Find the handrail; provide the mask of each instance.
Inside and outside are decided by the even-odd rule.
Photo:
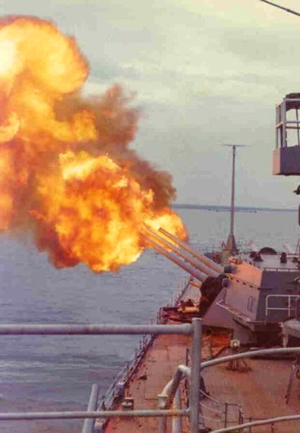
[[[276,348],[255,350],[239,353],[234,355],[230,355],[225,357],[217,358],[212,360],[204,361],[201,364],[201,368],[202,370],[206,368],[233,360],[234,360],[247,357],[252,357],[271,354],[278,354],[287,353],[300,352],[300,347],[290,347],[288,348]]]
[[[273,267],[269,266],[262,269],[265,271],[272,271],[289,272],[296,272],[298,269],[295,267]]]
[[[193,355],[191,368],[187,368],[187,373],[191,371],[190,402],[190,407],[180,410],[170,410],[166,409],[160,410],[128,410],[124,411],[116,410],[93,410],[97,403],[97,396],[98,392],[97,387],[93,387],[89,405],[87,411],[49,412],[40,412],[0,413],[0,420],[12,420],[16,421],[25,420],[58,419],[85,419],[83,431],[89,433],[93,431],[94,427],[94,421],[89,423],[89,419],[95,420],[101,418],[106,419],[112,417],[130,417],[134,416],[145,417],[160,417],[163,419],[168,416],[172,417],[177,416],[186,416],[190,418],[191,429],[191,433],[197,433],[198,429],[199,393],[195,386],[199,383],[200,367],[197,362],[200,358],[201,340],[201,319],[195,317],[191,324],[169,325],[156,324],[148,325],[128,325],[74,324],[44,324],[0,324],[0,335],[4,336],[11,335],[58,335],[126,335],[151,334],[150,340],[145,340],[147,345],[155,335],[171,334],[192,335],[192,351]]]
[[[270,311],[287,311],[288,317],[289,317],[292,311],[296,312],[297,308],[296,305],[292,306],[292,300],[296,300],[300,299],[300,295],[282,294],[271,294],[266,296],[265,309],[265,316],[268,317]],[[288,306],[286,307],[269,307],[270,299],[278,299],[280,298],[285,298],[288,302]]]
[[[300,419],[300,415],[299,414],[297,415],[292,415],[273,418],[269,418],[267,419],[250,422],[233,426],[212,431],[211,433],[223,433],[240,431],[250,427],[260,426],[263,425],[279,423],[279,422],[296,421]]]
[[[135,335],[150,334],[154,335],[169,334],[175,334],[192,335],[192,324],[170,325],[162,325],[158,324],[150,325],[111,325],[91,324],[87,325],[65,324],[62,325],[58,324],[0,324],[0,335]]]
[[[142,410],[124,411],[120,410],[112,411],[80,411],[34,412],[5,413],[0,413],[0,421],[16,421],[33,420],[66,419],[83,419],[87,418],[92,419],[117,417],[126,418],[135,416],[138,417],[160,417],[187,416],[191,413],[188,407],[187,409],[175,410],[161,410],[157,409],[149,410]]]
[[[197,382],[200,376],[199,372],[205,368],[232,360],[247,357],[254,357],[260,355],[300,352],[300,347],[255,350],[206,361],[199,363],[199,354],[201,337],[201,319],[193,319],[192,325],[187,324],[177,325],[73,325],[0,325],[0,335],[79,335],[100,335],[112,333],[113,334],[135,334],[146,333],[159,335],[160,334],[193,334],[192,344],[193,343],[191,368],[184,366],[183,370],[188,376],[190,372],[190,407],[180,410],[172,410],[166,409],[122,411],[116,410],[54,412],[0,413],[0,420],[12,420],[16,421],[20,420],[63,419],[90,419],[101,418],[106,419],[112,417],[125,417],[138,416],[143,417],[190,416],[190,423],[191,433],[198,431],[198,425],[196,425],[197,415],[199,407],[199,388]],[[253,426],[268,424],[279,422],[296,420],[300,419],[300,415],[296,415],[255,421],[215,430],[214,433],[222,433],[234,431],[237,427],[240,430]],[[167,390],[173,392],[174,383],[167,386]],[[197,384],[197,394],[195,384]],[[196,358],[198,362],[197,366]]]
[[[202,402],[201,401],[201,406],[207,410],[208,411],[209,411],[216,413],[221,414],[224,412],[221,410],[213,409],[213,408],[206,405]],[[226,403],[222,403],[223,406]]]

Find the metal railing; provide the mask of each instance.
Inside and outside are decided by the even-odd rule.
[[[231,410],[234,406],[238,411],[238,404],[230,403],[217,400],[208,395],[201,391],[203,398],[205,398],[204,402],[200,398],[200,403],[202,411],[202,415],[204,420],[209,427],[212,421],[216,429],[217,425],[219,428],[226,427],[231,424],[236,425],[241,424],[239,415],[233,419]]]
[[[240,405],[236,403],[231,403],[225,402],[224,405],[224,426],[225,428],[229,426],[230,425],[235,425],[235,426],[243,423],[244,419],[242,409]],[[233,408],[236,412],[236,417],[234,420],[232,417],[232,410]]]
[[[287,318],[293,316],[295,316],[297,312],[297,300],[300,300],[300,296],[299,295],[277,294],[271,294],[273,295],[268,295],[266,296],[265,307],[265,317],[268,318],[271,311],[286,311],[287,313]],[[287,302],[287,306],[283,307],[274,306],[270,306],[271,302],[278,300],[282,300]]]
[[[252,427],[257,427],[261,426],[270,425],[271,432],[274,432],[275,424],[285,422],[290,422],[297,421],[300,419],[300,415],[299,414],[297,415],[293,415],[278,417],[271,418],[252,421],[242,424],[219,429],[217,430],[212,431],[211,433],[227,433],[231,432],[235,433],[237,432],[241,433],[242,431],[247,429],[248,432],[252,432]]]
[[[250,422],[244,422],[246,418],[245,418],[241,410],[240,413],[239,419],[242,423],[237,424],[229,426],[225,426],[219,429],[211,431],[211,433],[241,432],[244,430],[251,432],[252,427],[256,427],[266,425],[270,425],[271,431],[272,433],[274,430],[274,425],[277,423],[293,421],[296,421],[300,419],[300,415],[288,415],[279,417],[263,419],[253,418],[247,418]],[[281,354],[299,352],[300,354],[300,347],[292,347],[288,348],[264,349],[250,351],[231,355],[224,357],[202,362],[201,365],[201,371],[206,368],[238,359],[245,358],[275,354]]]
[[[247,417],[243,419],[246,423],[246,419],[250,424],[252,422],[259,421],[263,420],[263,418],[249,417]],[[269,426],[271,428],[267,430],[269,431],[265,433],[274,433],[275,431],[275,423],[273,422],[271,422]],[[251,433],[253,432],[252,427],[256,428],[254,427],[256,426],[251,426],[247,428],[247,433]]]
[[[267,266],[269,267],[263,267],[264,271],[281,272],[297,272],[298,270],[298,268],[296,267],[273,267]],[[255,267],[255,262],[253,264]]]
[[[190,373],[190,378],[189,407],[182,409],[129,410],[124,411],[120,410],[94,410],[97,405],[98,390],[98,386],[93,386],[89,404],[87,411],[36,412],[4,413],[0,413],[0,421],[8,420],[13,421],[57,419],[81,419],[85,420],[82,433],[92,433],[94,430],[94,421],[99,418],[124,417],[159,417],[164,420],[168,417],[189,417],[190,429],[190,433],[198,433],[199,411],[200,362],[202,326],[201,319],[194,318],[191,324],[169,325],[156,324],[150,325],[101,325],[97,324],[85,325],[68,325],[14,324],[8,325],[4,324],[0,324],[0,336],[17,335],[56,335],[58,336],[65,335],[149,335],[152,337],[156,335],[170,334],[189,335],[192,337],[191,349],[191,368],[186,367]]]
[[[200,410],[199,392],[200,386],[200,372],[206,368],[237,359],[271,354],[300,352],[300,347],[255,350],[201,362],[201,351],[202,323],[200,318],[194,318],[191,324],[170,325],[166,324],[140,325],[101,325],[97,324],[85,325],[36,325],[32,324],[24,325],[11,324],[11,325],[0,324],[0,336],[17,335],[91,335],[144,335],[144,351],[155,336],[165,334],[179,334],[192,336],[191,351],[191,363],[190,367],[185,366],[179,367],[172,380],[165,386],[164,391],[165,396],[172,397],[176,396],[182,372],[189,378],[189,405],[185,408],[166,408],[163,403],[161,408],[150,410],[106,410],[109,408],[94,410],[97,406],[98,386],[93,386],[89,404],[86,411],[36,412],[0,413],[0,421],[9,420],[13,421],[59,419],[85,419],[82,433],[93,433],[95,420],[101,418],[106,419],[114,417],[156,417],[160,418],[158,425],[161,432],[166,432],[166,417],[189,417],[190,433],[198,433],[200,421],[204,419]],[[275,423],[299,420],[300,415],[293,415],[267,419],[253,419],[245,423],[245,419],[240,409],[238,416],[238,424],[227,426],[232,421],[228,419],[228,404],[227,402],[225,415],[226,419],[224,427],[216,430],[212,433],[221,433],[240,431],[262,425],[270,424],[272,430]],[[178,432],[180,423],[174,423]],[[292,297],[300,298],[294,295],[285,295]],[[157,320],[161,320],[158,315]]]

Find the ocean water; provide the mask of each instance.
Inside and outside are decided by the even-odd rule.
[[[132,323],[148,323],[160,306],[169,301],[179,289],[181,283],[187,278],[187,274],[165,258],[150,250],[144,253],[136,263],[123,268],[116,274],[95,274],[82,265],[68,269],[57,270],[49,263],[45,254],[38,253],[32,245],[26,245],[2,235],[0,239],[0,323]],[[117,373],[130,357],[138,343],[139,337],[117,336],[20,336],[14,337],[0,336],[0,412],[59,410],[84,410],[87,405],[92,384],[99,383],[102,395]],[[281,251],[284,242],[296,247],[299,234],[296,212],[241,212],[236,214],[236,240],[246,246],[252,239],[258,247],[271,246]],[[221,241],[226,240],[229,223],[229,212],[180,209],[179,213],[187,226],[191,243],[196,249],[209,250],[220,246]],[[0,422],[0,433],[72,433],[81,431],[82,421]]]

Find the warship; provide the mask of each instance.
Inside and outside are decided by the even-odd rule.
[[[233,145],[230,234],[221,251],[203,254],[162,228],[155,230],[145,225],[143,231],[145,242],[160,254],[186,271],[189,277],[172,304],[160,308],[154,323],[147,325],[33,325],[0,325],[0,335],[143,335],[140,345],[133,358],[116,377],[103,399],[99,403],[99,385],[93,384],[87,411],[76,411],[0,413],[0,420],[18,421],[52,419],[83,419],[82,433],[132,433],[172,433],[278,432],[289,433],[300,431],[299,398],[300,358],[300,273],[299,242],[295,252],[285,246],[285,251],[277,251],[268,245],[258,249],[252,244],[248,251],[239,251],[234,235],[235,202],[234,197],[236,145]],[[300,93],[287,94],[276,108],[276,148],[273,153],[273,175],[300,176],[300,123],[298,113],[300,106]],[[300,194],[300,185],[294,192]],[[291,140],[291,136],[297,140],[296,144]]]
[[[284,251],[278,251],[267,245],[258,250],[252,244],[248,252],[239,252],[234,235],[234,220],[235,146],[233,146],[232,183],[230,233],[222,251],[204,255],[194,250],[191,246],[162,229],[155,232],[145,226],[144,235],[148,242],[156,251],[187,271],[191,276],[173,304],[161,308],[157,316],[157,324],[172,325],[201,322],[201,355],[197,367],[200,372],[197,428],[193,428],[191,419],[175,417],[168,419],[124,417],[96,419],[93,431],[111,432],[157,432],[161,433],[246,431],[253,432],[300,432],[299,418],[299,388],[297,382],[300,377],[300,343],[300,274],[299,243],[295,252],[286,246]],[[187,335],[158,335],[150,338],[144,337],[134,363],[126,367],[116,379],[99,409],[116,409],[126,412],[160,408],[169,409],[187,408],[193,404],[191,370],[195,357],[192,337]],[[300,124],[298,113],[300,106],[300,92],[287,95],[276,108],[276,148],[273,153],[273,175],[300,176]],[[290,143],[290,133],[296,132],[297,144]],[[299,186],[294,193],[300,194]]]
[[[93,385],[87,411],[0,413],[0,420],[20,421],[50,419],[83,419],[82,433],[134,433],[174,433],[277,432],[290,433],[300,431],[299,398],[300,356],[300,243],[295,252],[287,247],[280,252],[268,245],[258,249],[253,245],[246,251],[239,251],[234,235],[235,204],[234,199],[236,145],[233,145],[231,212],[229,236],[221,251],[203,254],[162,228],[156,230],[145,225],[142,233],[146,244],[187,272],[189,277],[172,304],[160,308],[154,323],[147,325],[33,325],[0,325],[0,335],[143,335],[140,345],[133,358],[116,377],[103,399],[99,403],[99,385]],[[276,108],[276,148],[273,154],[273,175],[300,176],[300,93],[290,93]],[[300,195],[300,184],[294,192]],[[294,11],[282,8],[297,15]],[[261,0],[275,6],[272,2]],[[292,140],[296,137],[296,145]]]
[[[114,381],[98,410],[117,409],[129,415],[112,418],[98,418],[91,431],[114,432],[157,432],[161,433],[200,432],[300,432],[299,398],[300,360],[300,276],[299,241],[295,252],[285,245],[283,251],[277,251],[270,245],[258,249],[252,244],[248,251],[239,252],[234,235],[234,212],[235,158],[236,146],[233,144],[232,183],[230,233],[222,251],[204,255],[194,250],[191,246],[162,229],[155,232],[148,227],[144,228],[144,236],[150,246],[189,273],[190,277],[173,304],[159,309],[156,324],[173,325],[191,323],[194,328],[194,335],[157,335],[143,338],[140,349],[132,365],[128,365]],[[276,106],[276,148],[273,153],[273,175],[300,176],[300,93],[292,93],[285,96],[282,102]],[[128,416],[144,409],[154,410],[158,408],[174,410],[170,417],[154,418]],[[196,348],[195,335],[198,320],[200,329],[200,347]],[[261,1],[299,16],[296,12],[267,1]],[[300,185],[294,192],[300,195]],[[188,417],[183,411],[189,409]],[[296,144],[292,141],[296,136]]]

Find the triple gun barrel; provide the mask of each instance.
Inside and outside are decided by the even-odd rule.
[[[225,272],[229,272],[222,266],[203,254],[196,251],[188,244],[162,228],[157,231],[153,230],[149,227],[145,225],[142,233],[148,245],[189,273],[193,277],[197,279],[202,283],[208,276],[216,277]]]

